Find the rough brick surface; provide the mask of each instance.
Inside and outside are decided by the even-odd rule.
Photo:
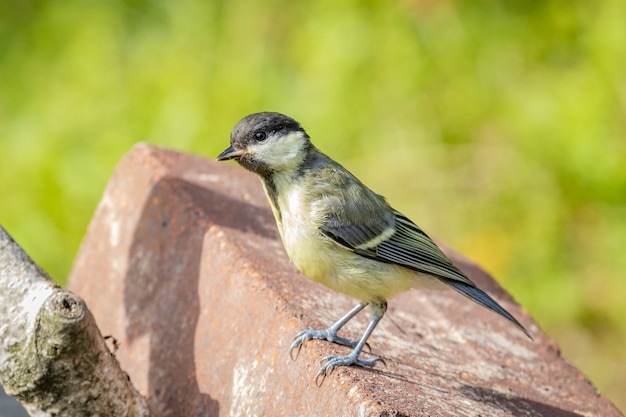
[[[69,288],[84,298],[104,334],[114,336],[121,345],[116,355],[140,391],[148,396],[151,405],[161,416],[274,416],[285,415],[392,416],[621,416],[610,402],[599,395],[587,379],[560,357],[558,348],[488,275],[458,254],[450,254],[459,267],[507,308],[530,330],[536,340],[531,341],[509,323],[451,291],[412,291],[390,300],[388,313],[370,339],[373,354],[383,357],[388,365],[374,369],[340,368],[319,388],[313,385],[320,358],[328,354],[344,352],[348,349],[317,341],[305,344],[296,362],[289,360],[288,349],[296,333],[305,327],[326,328],[356,303],[306,279],[290,264],[275,231],[275,226],[258,179],[240,168],[145,145],[138,145],[124,158],[111,179],[87,233],[70,278]],[[369,318],[365,311],[341,333],[359,338]]]

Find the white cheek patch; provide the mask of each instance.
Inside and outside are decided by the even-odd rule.
[[[271,137],[266,141],[248,146],[248,150],[254,153],[256,158],[269,166],[278,168],[279,167],[286,168],[293,167],[300,163],[304,156],[301,151],[306,140],[303,132],[299,131],[294,131],[283,137]]]

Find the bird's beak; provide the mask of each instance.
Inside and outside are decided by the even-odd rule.
[[[233,159],[238,160],[240,157],[248,152],[244,150],[237,150],[235,149],[231,146],[225,150],[218,156],[216,160],[219,161],[224,161]]]

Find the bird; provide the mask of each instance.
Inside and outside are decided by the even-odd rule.
[[[318,387],[337,367],[353,365],[372,368],[383,359],[376,357],[364,360],[360,355],[370,336],[386,312],[388,300],[395,295],[416,287],[436,287],[442,283],[508,320],[531,339],[530,333],[507,311],[485,292],[480,289],[446,256],[426,233],[405,215],[391,207],[385,198],[370,189],[344,167],[316,148],[300,123],[288,116],[275,112],[260,112],[246,116],[235,125],[230,136],[230,146],[217,157],[217,161],[235,160],[240,166],[259,176],[271,207],[280,237],[290,260],[303,275],[336,291],[357,299],[357,305],[327,329],[307,329],[298,333],[289,350],[292,359],[294,349],[299,352],[305,342],[315,339],[329,341],[352,348],[349,354],[325,356],[316,377]],[[339,330],[368,305],[372,318],[361,338],[352,340],[338,335]]]

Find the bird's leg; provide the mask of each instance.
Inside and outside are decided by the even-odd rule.
[[[360,303],[327,329],[321,330],[307,329],[299,332],[290,348],[290,356],[294,361],[295,359],[292,354],[294,349],[298,348],[298,354],[303,343],[312,339],[325,340],[349,347],[355,348],[358,344],[359,341],[336,336],[338,331],[367,305],[366,303]]]
[[[359,356],[369,337],[378,323],[382,318],[387,308],[387,304],[384,300],[376,303],[371,303],[371,320],[365,332],[352,351],[352,352],[344,356],[338,356],[330,355],[323,359],[321,367],[316,377],[316,385],[321,386],[326,376],[331,374],[336,367],[353,365],[373,367],[379,361],[384,364],[384,360],[380,358],[364,359],[359,359]]]

